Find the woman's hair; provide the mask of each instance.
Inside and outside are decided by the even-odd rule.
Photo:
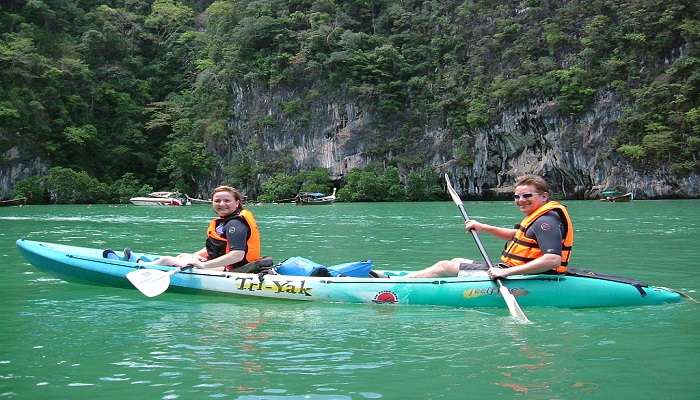
[[[241,210],[243,207],[243,202],[241,193],[236,189],[230,186],[223,185],[215,188],[212,193],[212,199],[214,195],[215,194],[221,192],[227,192],[231,194],[234,198],[236,200],[240,202],[239,205],[238,210]]]
[[[528,185],[535,187],[539,193],[549,192],[548,186],[545,180],[541,176],[535,175],[524,175],[517,178],[516,179],[515,187],[519,186]]]

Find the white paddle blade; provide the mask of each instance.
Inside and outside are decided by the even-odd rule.
[[[173,274],[155,269],[140,269],[128,273],[126,276],[129,281],[141,292],[148,297],[154,297],[164,292],[170,286],[170,276]]]
[[[520,323],[527,324],[531,322],[527,317],[520,307],[517,301],[512,293],[508,289],[506,286],[501,284],[499,287],[499,291],[505,302],[507,306],[512,317]]]
[[[454,203],[458,205],[459,206],[463,204],[460,197],[459,196],[454,189],[451,184],[451,182],[447,173],[445,173],[445,178],[448,191]]]

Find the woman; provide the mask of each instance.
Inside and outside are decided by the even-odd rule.
[[[165,256],[143,265],[169,265],[183,267],[190,265],[202,269],[217,269],[221,268],[226,271],[239,272],[255,272],[251,266],[260,266],[261,256],[261,247],[259,231],[255,220],[251,212],[243,209],[241,201],[241,194],[235,189],[229,186],[220,186],[213,190],[212,199],[212,205],[219,218],[213,218],[208,227],[205,247],[192,254],[184,253],[175,257]]]

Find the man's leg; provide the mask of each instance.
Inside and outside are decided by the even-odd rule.
[[[410,273],[404,276],[410,278],[430,278],[434,277],[457,276],[460,264],[465,263],[473,263],[473,261],[465,258],[454,258],[452,259],[439,261],[431,266],[422,270]]]

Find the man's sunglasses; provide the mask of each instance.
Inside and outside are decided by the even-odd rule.
[[[539,194],[537,193],[526,193],[521,195],[515,194],[513,196],[514,200],[524,199],[528,199],[535,195],[535,194]]]

